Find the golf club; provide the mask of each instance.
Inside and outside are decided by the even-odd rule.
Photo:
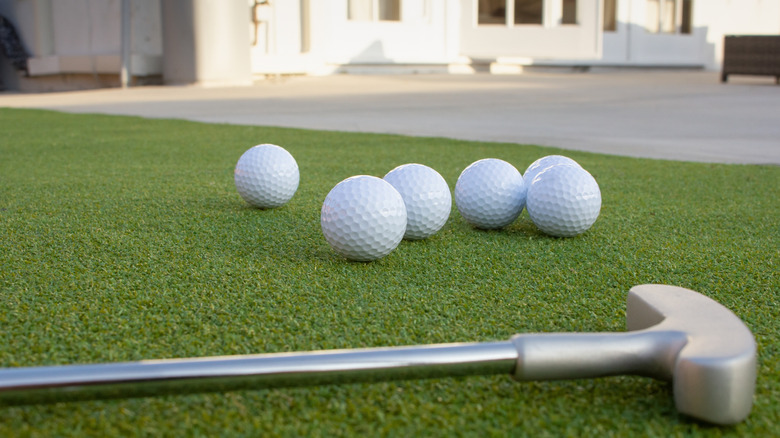
[[[233,390],[473,375],[509,374],[519,381],[591,378],[618,375],[639,375],[672,382],[676,407],[679,412],[715,424],[735,424],[746,418],[751,409],[756,377],[756,344],[750,331],[735,314],[710,298],[688,289],[665,285],[640,285],[630,289],[627,300],[627,333],[576,333],[520,334],[502,342],[440,344],[418,346],[161,360],[148,360],[124,363],[10,368],[0,370],[0,403],[7,405]]]

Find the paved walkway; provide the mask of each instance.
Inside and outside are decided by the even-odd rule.
[[[599,70],[586,73],[535,72],[516,76],[478,75],[426,75],[295,77],[264,81],[245,88],[146,87],[38,94],[0,94],[0,107],[44,108],[70,112],[133,115],[156,118],[181,118],[195,121],[445,137],[473,140],[537,144],[629,156],[711,162],[780,164],[780,86],[774,85],[774,78],[731,77],[728,84],[719,84],[718,73],[697,71]]]

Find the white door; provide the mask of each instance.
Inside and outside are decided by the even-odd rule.
[[[457,57],[457,46],[453,43],[451,25],[452,17],[456,12],[447,0],[310,0],[311,38],[311,52],[321,57],[325,63],[334,65],[357,64],[385,64],[446,63]]]
[[[703,65],[703,34],[694,30],[693,19],[693,0],[604,0],[604,52],[603,61],[607,63],[649,65]]]
[[[600,0],[461,0],[461,53],[472,58],[527,57],[546,59],[598,59],[601,54],[601,17]]]
[[[249,32],[252,73],[257,74],[288,73],[306,73],[310,68],[307,55],[309,42],[307,31],[308,21],[308,0],[249,0],[251,8],[251,19]]]
[[[609,64],[623,64],[628,62],[630,58],[629,47],[630,21],[631,17],[630,12],[631,0],[604,0],[603,7],[603,51],[602,62]]]
[[[702,64],[701,39],[694,35],[692,23],[693,0],[635,0],[631,11],[636,11],[637,17],[641,20],[637,25],[631,26],[630,49],[631,60],[638,63],[647,64]]]

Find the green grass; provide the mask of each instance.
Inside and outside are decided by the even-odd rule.
[[[753,331],[759,345],[759,375],[753,412],[746,421],[734,427],[714,428],[675,413],[670,385],[638,376],[556,382],[516,383],[506,376],[476,377],[191,395],[0,408],[0,436],[108,436],[125,435],[454,436],[768,436],[780,434],[780,299],[780,201],[780,167],[721,165],[623,158],[537,147],[424,138],[205,124],[177,121],[0,109],[0,366],[7,367],[467,341],[503,340],[520,331],[623,331],[626,291],[641,283],[675,284],[702,292],[735,311]],[[322,236],[318,219],[322,202],[334,184],[357,173],[381,176],[397,165],[417,161],[438,170],[453,189],[460,171],[477,159],[492,157],[508,160],[521,171],[537,157],[562,152],[579,161],[600,183],[603,201],[601,216],[589,232],[572,239],[547,238],[535,229],[526,213],[504,231],[483,232],[467,226],[455,208],[446,226],[429,240],[402,243],[390,256],[372,263],[350,263],[336,256]],[[286,206],[273,210],[250,209],[234,190],[232,172],[239,155],[258,142],[280,144],[295,156],[302,175],[298,192]]]

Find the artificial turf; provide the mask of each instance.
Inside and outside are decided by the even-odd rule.
[[[780,167],[723,165],[626,158],[530,146],[397,136],[206,124],[182,121],[0,109],[0,367],[10,367],[394,345],[503,340],[518,332],[624,331],[625,293],[637,283],[666,283],[701,291],[734,311],[752,330],[759,346],[759,373],[752,415],[734,427],[712,427],[675,413],[670,384],[640,377],[615,377],[591,380],[517,383],[506,375],[189,395],[0,408],[0,436],[114,436],[118,435],[463,436],[776,436],[780,434],[779,267],[780,243]],[[459,173],[475,159],[502,158],[522,171],[536,158],[555,153],[567,154],[591,172],[600,184],[603,202],[600,218],[588,232],[575,238],[549,238],[537,231],[525,213],[504,231],[478,231],[466,224],[454,207],[446,227],[427,240],[403,243],[387,257],[372,263],[349,263],[331,250],[321,233],[319,218],[322,202],[334,184],[357,173],[381,176],[402,163],[419,162],[435,168],[453,189]],[[232,172],[239,155],[259,142],[282,145],[295,156],[302,176],[298,192],[286,206],[271,210],[251,209],[235,191]]]

